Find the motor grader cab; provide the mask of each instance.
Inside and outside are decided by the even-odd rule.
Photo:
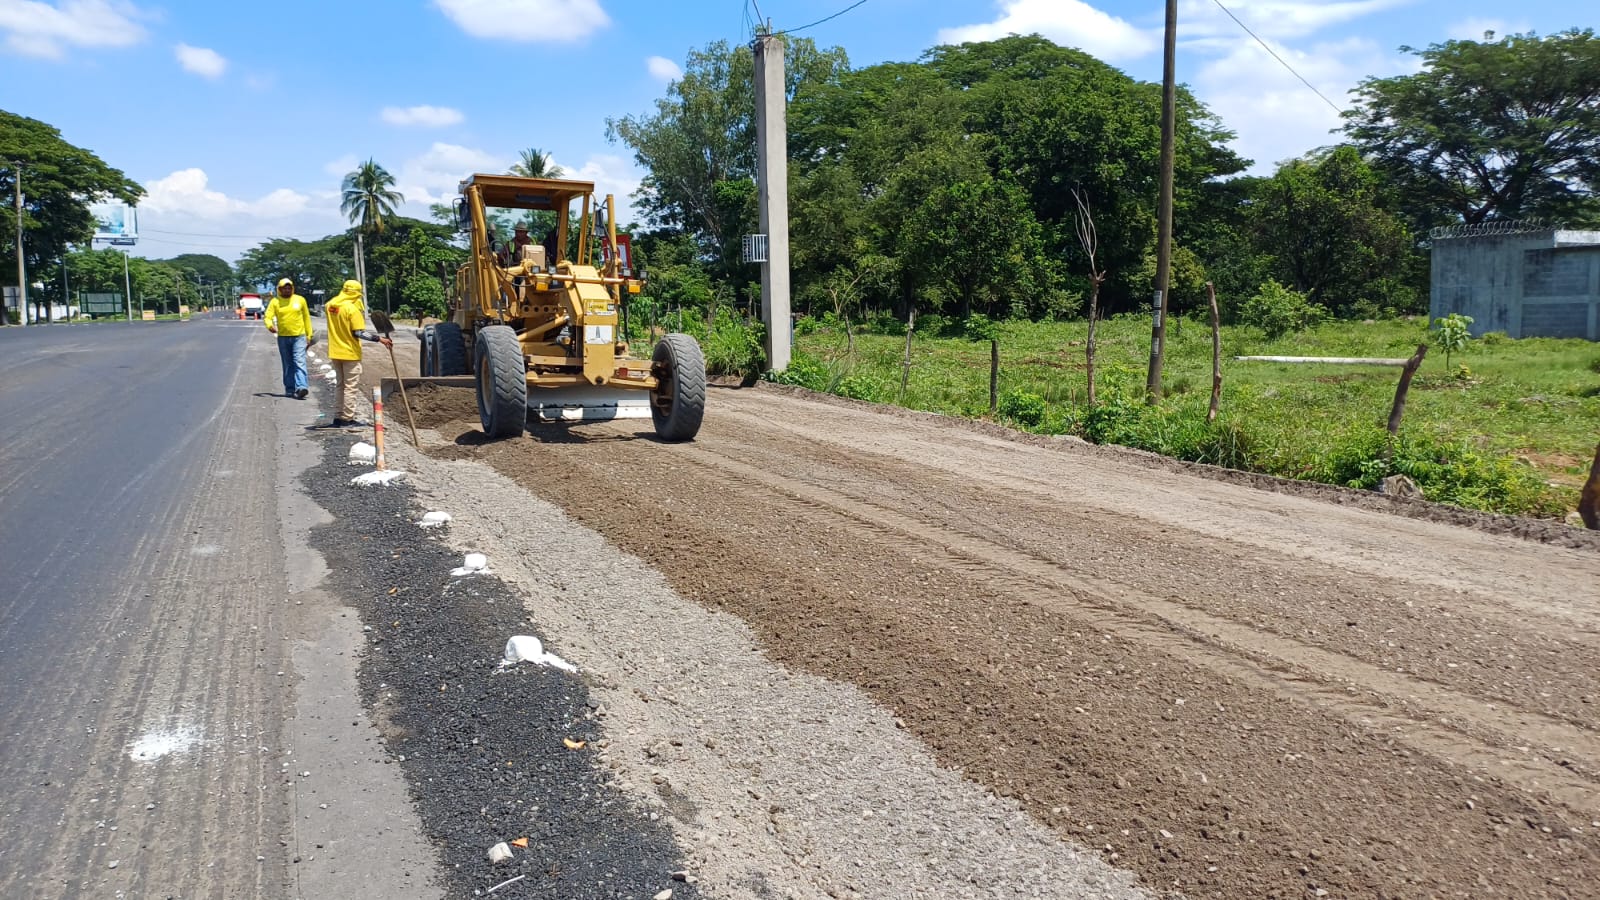
[[[690,335],[669,332],[656,344],[649,359],[633,358],[624,331],[628,300],[643,284],[619,259],[613,197],[606,195],[603,207],[595,203],[593,183],[583,181],[476,174],[461,182],[457,221],[470,236],[470,258],[458,271],[446,321],[421,330],[423,376],[474,375],[482,429],[491,439],[522,435],[529,415],[542,420],[583,421],[649,417],[662,440],[687,441],[697,435],[703,416],[706,378],[702,350]],[[554,233],[547,245],[532,234],[532,242],[517,246],[491,244],[491,210],[536,219]]]

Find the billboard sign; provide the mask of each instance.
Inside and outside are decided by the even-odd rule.
[[[119,202],[94,204],[90,209],[96,221],[94,239],[120,245],[131,245],[137,238],[137,212],[135,207]]]
[[[119,293],[85,293],[80,295],[81,308],[84,313],[94,315],[121,314],[124,310],[123,296]]]

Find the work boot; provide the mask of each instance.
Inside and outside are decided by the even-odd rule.
[[[303,387],[297,389],[294,393],[295,399],[305,399],[308,394],[308,389]]]

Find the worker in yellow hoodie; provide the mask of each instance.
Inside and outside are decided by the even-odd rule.
[[[367,328],[361,282],[347,279],[338,294],[325,304],[328,338],[327,354],[335,371],[337,382],[336,415],[331,424],[334,428],[361,424],[356,413],[360,391],[359,387],[362,353],[360,341],[372,341],[392,348],[392,340]]]
[[[276,291],[265,312],[263,320],[268,331],[276,335],[282,368],[282,378],[285,396],[304,399],[308,392],[306,351],[314,336],[311,316],[306,300],[296,292],[294,282],[286,276],[278,282]]]

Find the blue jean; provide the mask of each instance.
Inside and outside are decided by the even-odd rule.
[[[279,336],[277,340],[282,366],[282,378],[285,395],[293,394],[298,390],[307,388],[308,384],[306,362],[306,338],[302,336]]]

